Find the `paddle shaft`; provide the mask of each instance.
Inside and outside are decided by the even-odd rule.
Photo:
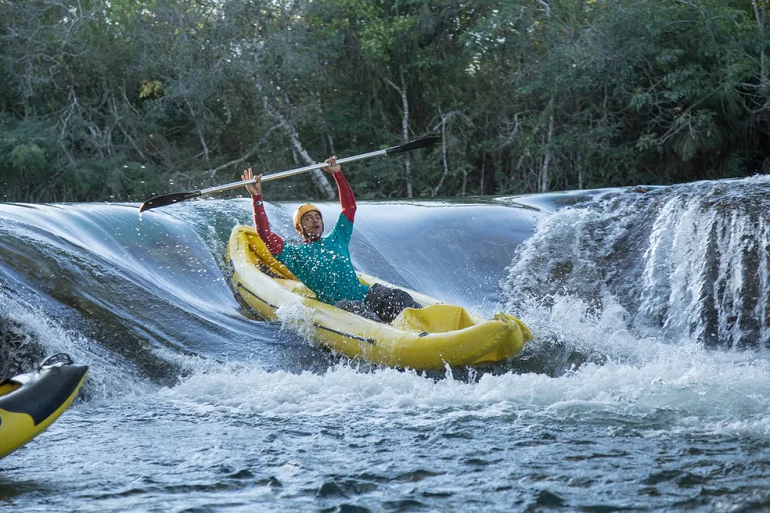
[[[209,194],[242,187],[247,184],[256,183],[256,178],[212,187],[204,189],[174,193],[153,197],[143,203],[139,209],[140,213],[144,211],[199,197],[205,194]],[[347,163],[365,159],[410,151],[420,148],[430,147],[438,141],[438,137],[433,136],[423,138],[408,142],[398,146],[337,160],[337,164]],[[326,167],[326,162],[286,171],[270,174],[261,178],[263,182],[274,180]]]
[[[299,168],[271,174],[262,177],[262,182],[266,182],[296,175],[330,166],[325,163],[319,163]],[[199,190],[201,195],[215,193],[237,188],[242,187],[247,184],[256,183],[257,179],[254,179],[211,187]],[[376,151],[349,157],[338,159],[336,163],[338,165],[386,155],[388,150],[386,149]]]

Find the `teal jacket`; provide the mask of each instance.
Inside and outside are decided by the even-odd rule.
[[[313,242],[306,241],[301,244],[285,244],[282,238],[270,230],[269,223],[260,195],[253,198],[254,208],[254,222],[259,234],[273,255],[282,263],[304,284],[314,292],[320,301],[330,304],[343,300],[363,301],[370,288],[359,281],[350,257],[349,245],[353,230],[354,217],[356,209],[355,199],[351,188],[340,170],[333,174],[338,187],[342,211],[333,230],[327,235]]]

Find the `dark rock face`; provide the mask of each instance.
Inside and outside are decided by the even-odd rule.
[[[741,349],[770,346],[770,181],[762,177],[740,181],[704,182],[670,187],[644,193],[629,192],[603,201],[588,202],[557,212],[539,224],[535,234],[521,246],[502,286],[511,307],[532,299],[545,303],[564,296],[578,298],[597,316],[610,305],[619,305],[624,309],[628,327],[644,335],[661,334],[672,340],[698,340],[712,347]]]
[[[21,325],[9,319],[0,317],[0,380],[34,370],[38,364],[45,356],[42,347],[29,335],[23,332]]]

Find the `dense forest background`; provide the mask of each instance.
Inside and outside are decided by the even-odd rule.
[[[333,154],[343,157],[383,148],[431,133],[442,138],[432,150],[351,164],[346,173],[360,198],[502,194],[634,184],[663,184],[708,178],[735,177],[770,172],[770,88],[766,0],[0,0],[0,68],[4,77],[0,97],[0,201],[42,201],[145,200],[148,196],[238,180],[243,167],[270,173],[318,162]],[[335,193],[321,172],[265,184],[268,198],[325,198]]]

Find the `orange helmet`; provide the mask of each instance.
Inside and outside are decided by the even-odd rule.
[[[298,207],[294,214],[293,220],[295,229],[300,235],[304,237],[304,231],[301,224],[301,220],[303,216],[307,213],[313,211],[317,211],[322,218],[321,212],[319,208],[311,204],[307,203],[302,205]]]

